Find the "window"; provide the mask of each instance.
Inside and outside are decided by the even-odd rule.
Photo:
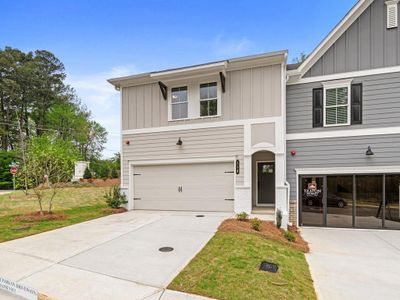
[[[325,126],[346,125],[350,124],[349,113],[349,87],[340,87],[336,88],[329,88],[325,89]]]
[[[201,117],[210,116],[214,116],[218,114],[218,110],[217,89],[217,84],[218,83],[214,82],[213,83],[209,83],[203,84],[200,85],[200,115]]]
[[[172,116],[172,119],[175,120],[180,119],[184,119],[188,117],[188,90],[186,86],[182,87],[172,88],[171,93]]]
[[[362,112],[363,92],[362,83],[352,84],[352,80],[340,80],[342,81],[327,82],[323,83],[323,88],[316,88],[312,90],[312,123],[313,127],[326,127],[333,126],[362,124]]]

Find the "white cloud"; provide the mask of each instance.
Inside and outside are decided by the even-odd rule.
[[[215,39],[213,44],[215,51],[218,55],[238,55],[250,49],[252,45],[251,41],[249,40],[245,37],[238,39],[227,39],[222,36],[223,35],[218,35]]]
[[[107,79],[117,77],[138,73],[134,66],[117,66],[106,72],[84,75],[75,75],[73,74],[67,77],[67,83],[69,84],[75,89],[83,104],[85,104],[92,113],[94,119],[107,129],[108,135],[108,141],[105,146],[106,148],[103,153],[103,157],[110,157],[115,153],[120,151],[120,107],[119,92],[115,90],[111,84],[107,82]]]

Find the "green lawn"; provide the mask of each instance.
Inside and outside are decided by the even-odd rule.
[[[219,299],[233,300],[258,299],[317,299],[308,266],[304,256],[304,253],[282,243],[270,240],[257,234],[241,232],[217,232],[207,245],[171,283],[169,288],[180,291],[187,292]],[[260,263],[264,260],[277,263],[280,267],[276,274],[258,271]]]
[[[21,191],[14,192],[10,194],[0,195],[0,242],[14,239],[70,225],[93,219],[107,215],[103,210],[107,207],[103,196],[104,192],[110,187],[70,187],[60,190],[53,202],[54,212],[63,214],[67,217],[62,220],[46,220],[29,222],[27,221],[16,221],[15,218],[20,215],[38,211],[38,205],[32,194],[28,197]],[[48,196],[50,191],[47,191],[44,201],[44,208],[48,209]]]

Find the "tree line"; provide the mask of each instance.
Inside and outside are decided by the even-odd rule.
[[[74,89],[65,82],[66,76],[64,64],[51,52],[44,50],[39,50],[26,52],[9,47],[0,50],[0,150],[4,151],[25,149],[26,143],[34,137],[48,136],[70,142],[75,146],[83,160],[99,159],[107,139],[107,133],[104,127],[92,119],[91,113],[86,106],[82,104]]]

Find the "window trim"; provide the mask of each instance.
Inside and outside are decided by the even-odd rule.
[[[189,86],[187,85],[179,85],[181,86],[177,86],[171,87],[170,98],[170,106],[169,104],[170,110],[170,116],[169,121],[175,121],[184,120],[188,120],[189,118]],[[185,103],[187,104],[187,117],[183,118],[173,118],[172,107],[177,104],[182,104]],[[185,88],[186,86],[187,98],[185,102],[177,102],[173,103],[172,101],[172,97],[173,89],[176,89]]]
[[[209,118],[216,117],[220,116],[220,112],[219,105],[220,107],[219,98],[219,90],[220,86],[218,83],[218,81],[212,81],[210,82],[204,83],[200,83],[198,84],[199,98],[199,118]],[[215,100],[217,104],[217,111],[215,115],[209,115],[201,116],[201,103],[204,102],[214,101]],[[216,91],[217,93],[215,98],[208,98],[202,99],[201,96],[201,85],[210,84],[211,84],[214,83],[216,84]]]
[[[329,82],[323,82],[323,127],[332,127],[347,126],[351,125],[351,91],[352,79],[348,80],[344,80]],[[326,96],[327,90],[333,89],[337,89],[340,88],[347,88],[348,90],[347,104],[331,106],[328,107],[326,104]],[[326,121],[326,112],[327,108],[332,107],[344,107],[346,106],[347,108],[347,122],[342,124],[327,124]]]

